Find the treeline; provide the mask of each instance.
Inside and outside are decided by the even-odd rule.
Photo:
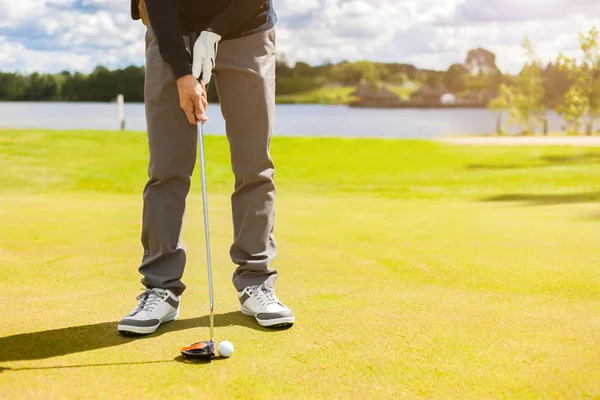
[[[496,58],[493,53],[481,48],[469,52],[464,64],[453,64],[445,71],[420,69],[413,65],[400,63],[380,63],[368,61],[349,62],[345,61],[335,64],[326,64],[314,67],[302,62],[298,62],[292,67],[283,59],[278,61],[277,68],[277,82],[280,94],[290,94],[307,87],[315,88],[329,84],[347,86],[356,86],[360,81],[365,81],[374,87],[379,87],[383,84],[390,85],[402,85],[408,83],[412,83],[420,86],[425,85],[434,89],[442,88],[455,93],[477,90],[494,89],[503,81],[503,76],[495,63]]]
[[[111,101],[119,94],[123,94],[127,101],[136,102],[143,101],[144,67],[131,66],[125,69],[109,70],[104,67],[97,67],[91,74],[73,73],[66,71],[56,74],[44,74],[34,73],[28,76],[17,73],[0,73],[0,100],[25,101]]]
[[[34,73],[30,75],[23,75],[19,73],[0,72],[0,100],[25,101],[109,101],[115,98],[117,94],[123,94],[127,102],[143,102],[144,67],[131,66],[124,69],[110,70],[100,65],[89,74],[64,72],[56,74],[46,74]],[[373,82],[381,81],[399,84],[416,79],[428,80],[428,76],[436,76],[440,73],[433,71],[420,71],[414,65],[400,64],[382,64],[365,61],[353,63],[346,62],[313,66],[300,61],[291,67],[284,59],[279,59],[276,66],[277,84],[277,94],[285,95],[303,92],[322,87],[327,84],[356,85],[363,79]],[[216,90],[209,90],[210,100],[217,101]]]
[[[367,61],[360,61],[351,63],[346,61],[336,64],[325,64],[318,66],[312,66],[303,62],[298,62],[292,67],[283,57],[277,61],[277,78],[278,94],[291,94],[321,87],[328,83],[349,86],[356,85],[363,79],[371,83],[384,82],[396,84],[401,84],[432,74],[436,75],[437,71],[423,71],[410,64],[384,63],[378,63]]]
[[[496,56],[490,51],[480,48],[469,51],[463,64],[453,64],[446,71],[424,70],[410,64],[394,63],[379,63],[367,61],[331,63],[315,66],[302,62],[298,62],[291,66],[283,57],[277,61],[277,95],[284,95],[300,93],[327,86],[354,86],[363,80],[376,87],[383,84],[399,86],[409,83],[416,87],[426,87],[455,93],[459,98],[484,91],[496,93],[501,85],[511,82],[515,77],[503,75],[496,65]],[[26,76],[19,73],[0,72],[0,100],[21,101],[111,101],[119,94],[123,94],[127,102],[143,102],[144,68],[133,66],[123,69],[109,70],[105,67],[99,66],[89,74],[73,73],[66,71],[56,74],[44,74],[34,73]],[[559,68],[556,63],[549,63],[541,71],[545,95],[542,102],[548,107],[555,107],[561,103],[571,83],[567,72]],[[209,90],[209,101],[214,102],[218,101],[216,90]]]

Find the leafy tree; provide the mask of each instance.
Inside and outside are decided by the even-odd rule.
[[[476,79],[477,85],[468,85],[471,86],[479,86],[482,90],[485,86],[490,89],[495,89],[502,83],[503,79],[502,74],[496,64],[496,56],[494,53],[482,48],[480,48],[469,51],[465,61],[464,66],[470,76]]]
[[[117,70],[115,80],[117,81],[116,90],[117,94],[121,92],[128,101],[143,101],[144,81],[145,71],[143,67],[130,66],[121,70]],[[113,93],[112,97],[114,97]]]
[[[479,47],[478,49],[470,50],[466,58],[464,65],[468,72],[473,75],[492,75],[500,72],[496,64],[496,55],[488,50]]]
[[[279,95],[284,95],[304,92],[320,88],[325,85],[325,79],[322,77],[314,79],[313,78],[301,77],[295,78],[277,77],[276,94]]]
[[[47,74],[42,75],[36,72],[28,77],[24,95],[24,100],[54,100],[58,95],[59,86],[54,76]]]
[[[558,108],[558,112],[564,115],[565,119],[569,124],[569,133],[579,134],[583,118],[587,118],[586,130],[586,134],[591,135],[594,130],[594,120],[600,115],[600,48],[598,42],[598,30],[594,27],[588,32],[587,36],[581,33],[579,35],[580,45],[584,56],[582,62],[579,64],[575,58],[569,58],[561,54],[559,57],[559,67],[562,71],[566,71],[569,77],[574,83],[565,95],[564,104]]]
[[[16,73],[0,73],[0,99],[5,100],[24,100],[27,87],[27,78],[20,74]]]
[[[516,105],[519,112],[520,120],[526,134],[534,134],[534,123],[537,122],[543,123],[545,117],[546,109],[543,103],[544,97],[544,90],[542,74],[542,62],[540,58],[536,53],[530,40],[526,37],[523,42],[522,45],[526,52],[529,60],[524,66],[520,74],[517,78],[518,95],[516,98]]]
[[[393,63],[391,64],[381,64],[383,68],[387,70],[390,77],[394,76],[401,73],[406,75],[410,81],[416,78],[418,70],[414,65],[408,64],[403,64]]]
[[[295,76],[306,78],[315,78],[319,76],[319,71],[312,67],[308,64],[303,62],[297,62],[294,68]]]
[[[559,68],[558,63],[549,62],[542,74],[545,95],[544,104],[550,108],[556,108],[563,104],[565,95],[573,83],[573,82],[569,77],[567,72]]]
[[[409,81],[409,76],[405,73],[399,72],[390,76],[387,80],[388,82],[398,84],[402,84]]]
[[[87,89],[87,76],[81,73],[77,72],[75,74],[67,76],[62,87],[61,94],[62,99],[68,101],[80,101],[87,100],[86,95],[89,91]]]
[[[514,123],[516,119],[518,122],[518,112],[515,106],[515,94],[512,89],[512,87],[506,84],[501,84],[499,87],[499,92],[498,96],[490,101],[488,108],[498,113],[498,121],[497,134],[502,135],[505,131],[502,122],[504,113],[507,112],[509,117],[509,123]]]
[[[523,134],[533,134],[535,131],[535,124],[544,122],[546,109],[543,103],[544,95],[544,91],[542,75],[542,64],[541,60],[534,50],[531,42],[527,37],[523,40],[522,45],[526,52],[529,61],[526,63],[518,76],[514,78],[514,83],[510,84],[501,84],[499,96],[491,101],[489,108],[497,110],[507,110],[510,118],[508,123],[520,125]]]
[[[292,77],[294,73],[294,69],[290,67],[287,61],[286,60],[284,55],[280,55],[276,62],[276,76],[281,77]]]
[[[427,75],[426,82],[429,87],[434,88],[439,88],[442,83],[442,76],[438,73],[435,71],[427,71]]]
[[[455,93],[463,91],[467,88],[465,76],[468,72],[464,65],[458,64],[452,64],[449,68],[444,74],[443,79],[445,86]]]
[[[368,61],[360,61],[355,63],[343,62],[332,67],[332,70],[330,76],[334,81],[349,85],[356,85],[363,79],[373,86],[377,86],[381,78],[381,71],[375,63]]]

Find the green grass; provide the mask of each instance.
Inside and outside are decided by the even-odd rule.
[[[273,154],[277,167],[278,197],[276,235],[280,252],[274,265],[279,269],[278,294],[297,314],[297,324],[288,331],[267,331],[240,313],[230,280],[233,268],[227,254],[232,234],[228,196],[233,186],[225,137],[208,137],[207,142],[218,339],[232,341],[237,349],[231,360],[191,365],[178,357],[179,346],[207,337],[207,299],[200,196],[197,178],[190,196],[184,237],[189,255],[181,320],[164,326],[157,334],[136,340],[116,335],[116,322],[133,307],[139,284],[141,192],[146,179],[147,147],[143,133],[73,131],[3,130],[0,139],[0,398],[329,398],[600,398],[600,272],[598,244],[600,240],[600,150],[556,147],[454,147],[426,141],[273,138]]]
[[[348,86],[334,87],[327,86],[320,88],[299,93],[286,95],[277,95],[277,103],[309,104],[348,104],[351,100],[351,94],[356,90],[356,86]]]
[[[390,89],[392,91],[398,95],[404,100],[409,100],[412,93],[418,90],[418,87],[413,88],[402,86],[404,85],[397,85],[395,86],[391,86]]]

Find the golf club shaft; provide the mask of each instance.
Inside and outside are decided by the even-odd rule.
[[[210,246],[209,225],[206,180],[205,161],[203,132],[203,124],[201,121],[197,121],[197,130],[199,154],[200,160],[203,202],[204,221],[206,246],[207,263],[210,307],[210,340],[214,342],[214,300],[213,287],[212,270]],[[197,32],[191,32],[189,35],[190,44],[189,42],[191,61],[193,64],[193,53],[194,45],[198,37]]]
[[[203,202],[206,248],[207,261],[210,307],[210,337],[214,342],[214,326],[213,322],[214,316],[214,304],[213,285],[211,260],[208,213],[207,193],[206,180],[205,159],[203,133],[203,123],[200,121],[197,122],[198,130],[198,142],[200,162],[201,171],[202,189]]]

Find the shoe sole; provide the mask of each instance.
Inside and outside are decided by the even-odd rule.
[[[118,325],[117,329],[121,334],[128,335],[136,336],[152,334],[152,333],[156,332],[159,327],[163,324],[176,320],[179,316],[179,310],[177,313],[168,315],[161,321],[157,325],[149,327],[139,327],[127,325]]]
[[[256,316],[257,314],[246,308],[241,305],[240,310],[244,315],[254,317],[259,324],[263,327],[272,328],[284,328],[292,326],[295,322],[295,316],[289,317],[284,317],[275,319],[265,320],[261,320]]]

